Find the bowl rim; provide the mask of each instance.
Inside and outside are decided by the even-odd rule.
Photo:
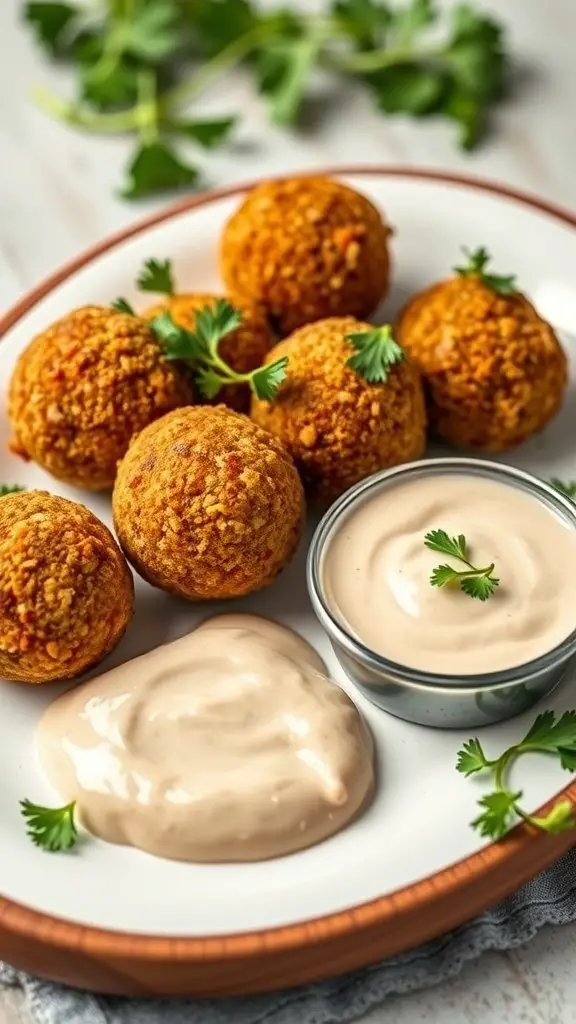
[[[283,927],[204,938],[145,935],[94,927],[47,914],[0,895],[0,955],[22,968],[96,991],[124,994],[236,994],[269,990],[339,974],[410,948],[456,926],[511,893],[574,846],[573,835],[567,832],[555,837],[536,834],[523,822],[500,840],[408,886],[349,909]],[[544,215],[576,232],[576,214],[554,203],[488,178],[412,166],[364,164],[327,166],[266,176],[266,180],[297,176],[392,177],[443,184],[494,195]],[[101,255],[154,226],[208,204],[244,194],[263,179],[257,178],[224,188],[189,196],[107,237],[66,263],[32,289],[0,319],[0,339],[52,290]],[[536,813],[545,814],[561,796],[576,804],[576,780],[559,791]],[[224,967],[234,979],[224,989]]]
[[[522,682],[564,663],[576,649],[576,625],[562,641],[537,657],[505,669],[482,673],[441,673],[415,669],[390,659],[367,646],[335,615],[326,596],[322,580],[321,561],[327,551],[340,523],[389,483],[393,486],[414,476],[467,475],[506,482],[531,495],[542,505],[551,506],[562,513],[565,520],[570,522],[572,532],[576,532],[576,504],[547,482],[524,470],[491,460],[463,455],[426,458],[384,469],[358,482],[341,495],[325,513],[314,531],[307,556],[306,575],[309,595],[316,615],[329,636],[350,655],[374,671],[388,673],[411,687],[452,694],[484,688],[493,690]],[[452,680],[459,680],[459,685],[452,685]]]

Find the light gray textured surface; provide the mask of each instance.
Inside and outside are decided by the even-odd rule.
[[[247,114],[236,148],[205,157],[208,184],[220,185],[256,175],[337,163],[396,163],[439,167],[497,178],[568,206],[576,206],[576,133],[573,129],[576,92],[573,43],[576,36],[576,3],[572,0],[500,0],[492,6],[510,29],[511,42],[527,73],[520,68],[521,92],[495,118],[495,135],[479,153],[467,158],[454,150],[452,129],[444,125],[377,119],[364,96],[349,88],[336,96],[318,130],[297,136],[266,129],[261,106],[243,81],[234,82],[234,101]],[[1,0],[0,123],[0,309],[5,308],[62,262],[155,206],[130,206],[113,197],[128,150],[124,141],[82,136],[55,125],[34,110],[27,97],[31,85],[40,81],[66,90],[67,75],[47,70],[27,35],[16,23],[22,0]],[[466,967],[458,978],[426,992],[396,998],[364,1018],[363,1024],[571,1024],[576,1021],[576,925],[542,931],[530,945],[508,953],[490,953]],[[30,1020],[17,990],[0,990],[0,1024],[29,1024]],[[229,112],[230,82],[211,96],[205,110]]]

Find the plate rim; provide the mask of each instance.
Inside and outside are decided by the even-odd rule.
[[[161,936],[99,928],[47,914],[0,895],[0,954],[28,968],[76,984],[88,984],[96,990],[132,994],[238,994],[300,984],[353,969],[409,949],[454,927],[502,899],[552,863],[575,844],[569,832],[557,837],[539,835],[522,823],[504,838],[410,885],[351,908],[285,926],[207,937]],[[189,196],[140,219],[88,248],[42,280],[0,318],[0,342],[10,329],[52,290],[106,252],[154,226],[199,208],[243,193],[261,181],[295,176],[395,177],[453,185],[498,196],[541,212],[576,231],[576,214],[555,203],[488,178],[418,167],[364,164],[314,168],[301,172],[284,172]],[[54,958],[43,972],[39,949],[81,953],[79,964],[56,970]],[[169,981],[139,977],[135,965],[144,970],[153,962],[178,968]],[[576,780],[555,794],[538,813],[544,813],[561,796],[576,804]],[[103,979],[86,970],[86,958],[108,961]],[[217,972],[223,962],[236,967],[234,980],[228,984]],[[314,952],[309,964],[299,957],[291,963],[294,950]],[[21,940],[31,941],[37,953],[32,962]],[[128,976],[119,973],[119,961],[134,965]],[[201,970],[198,975],[188,973],[194,964]],[[209,964],[216,968],[211,982]]]

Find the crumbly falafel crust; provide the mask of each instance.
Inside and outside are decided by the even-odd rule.
[[[305,508],[301,482],[292,460],[282,444],[245,417],[222,406],[205,406],[177,410],[150,425],[134,440],[119,469],[113,495],[114,520],[121,545],[137,571],[152,584],[191,600],[239,597],[269,585],[294,554],[301,534]]]
[[[286,378],[272,402],[252,399],[252,419],[283,441],[294,458],[310,497],[322,501],[330,501],[363,478],[381,469],[419,458],[423,452],[426,440],[426,424],[423,392],[420,377],[413,364],[406,359],[390,368],[386,384],[370,384],[359,374],[345,364],[356,351],[350,342],[345,340],[346,334],[372,329],[370,325],[351,318],[331,318],[302,327],[270,351],[267,362],[285,355],[289,360]]]
[[[122,554],[107,527],[83,506],[41,490],[8,495],[0,499],[0,676],[10,680],[31,683],[44,683],[52,680],[74,678],[101,660],[116,644],[124,632],[132,615],[134,590],[132,576]]]
[[[226,225],[221,239],[221,270],[228,289],[261,305],[281,332],[287,333],[308,322],[327,317],[349,315],[364,317],[371,313],[387,291],[390,273],[388,242],[390,231],[377,210],[366,197],[332,179],[320,177],[307,177],[262,183],[251,191]]]
[[[396,334],[398,342],[408,351],[425,378],[431,424],[436,434],[457,445],[492,452],[502,451],[520,444],[543,428],[556,414],[561,406],[567,382],[567,362],[565,354],[554,332],[523,295],[503,296],[496,294],[478,279],[457,277],[432,286],[413,298],[400,314]]]
[[[194,400],[190,386],[178,367],[165,361],[153,333],[141,319],[106,308],[88,306],[77,310],[58,321],[32,341],[17,362],[10,385],[9,414],[13,433],[12,450],[26,459],[32,459],[58,479],[91,490],[101,490],[112,487],[118,461],[125,453],[132,435],[166,412]]]
[[[272,338],[269,325],[262,311],[252,304],[230,298],[230,302],[236,306],[243,314],[243,319],[239,328],[224,337],[218,347],[219,354],[236,372],[245,373],[252,371],[260,366],[272,344]],[[197,313],[207,305],[213,307],[218,299],[216,295],[202,293],[185,293],[166,297],[164,300],[147,309],[140,315],[148,321],[168,310],[177,324],[189,330],[195,330]],[[222,403],[239,412],[246,412],[250,404],[250,391],[247,385],[224,387],[215,400],[218,405]]]

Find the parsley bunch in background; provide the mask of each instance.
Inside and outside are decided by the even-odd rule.
[[[192,147],[209,148],[222,144],[235,123],[234,113],[211,120],[193,116],[194,101],[221,75],[242,63],[251,71],[257,91],[266,97],[272,122],[285,126],[297,125],[313,71],[319,67],[331,74],[352,76],[370,91],[381,113],[420,116],[442,115],[459,125],[461,146],[470,150],[481,140],[491,105],[503,97],[508,60],[499,23],[463,2],[441,17],[432,0],[405,0],[404,4],[365,0],[327,0],[325,12],[320,16],[285,5],[276,10],[262,9],[250,0],[107,0],[64,2],[28,0],[24,13],[46,53],[55,60],[69,63],[76,77],[75,97],[70,103],[40,88],[34,97],[44,110],[68,124],[90,132],[130,134],[136,139],[122,195],[132,199],[162,191],[194,186],[200,173],[187,154]]]

